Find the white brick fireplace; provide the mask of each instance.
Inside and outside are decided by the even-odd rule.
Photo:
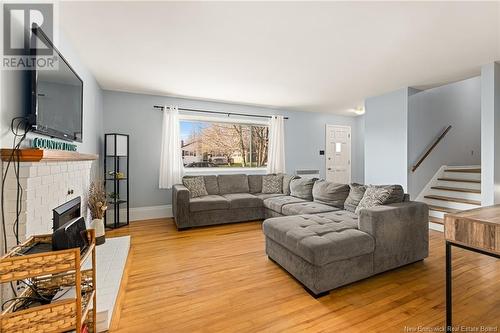
[[[78,161],[28,162],[21,162],[19,175],[23,193],[21,201],[21,214],[19,220],[19,237],[21,242],[31,235],[38,234],[52,234],[52,209],[78,196],[82,197],[82,215],[89,221],[86,204],[92,165],[93,161]],[[16,213],[16,194],[17,182],[14,171],[14,164],[11,163],[5,187],[5,217],[8,239],[7,244],[9,248],[15,245],[15,238],[12,232]],[[5,161],[2,167],[6,167]]]
[[[20,243],[33,234],[52,234],[52,210],[58,206],[76,197],[80,196],[82,200],[82,214],[88,224],[91,220],[87,207],[87,197],[91,179],[93,163],[97,163],[97,155],[45,150],[27,149],[21,151],[21,158],[19,176],[23,192],[21,203],[21,213],[19,219],[19,237]],[[97,306],[97,332],[108,331],[128,255],[130,244],[130,236],[108,239],[104,245],[98,246],[96,250]],[[5,203],[5,214],[7,241],[8,250],[17,244],[13,232],[13,228],[16,215],[16,196],[17,182],[14,171],[14,164],[11,164],[7,176],[4,195]],[[0,299],[11,297],[11,290],[4,284],[0,291]],[[3,161],[10,159],[10,151],[4,149],[0,152]],[[3,172],[5,172],[6,162],[2,162]]]

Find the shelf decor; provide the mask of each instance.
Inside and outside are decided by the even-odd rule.
[[[91,183],[89,191],[87,204],[89,209],[92,220],[90,227],[95,230],[96,234],[96,245],[101,245],[105,243],[105,237],[104,216],[106,212],[107,208],[107,204],[106,193],[104,188],[104,184],[100,181],[95,181]]]
[[[107,133],[105,136],[104,181],[104,185],[107,196],[107,201],[108,208],[104,215],[104,223],[106,228],[115,229],[129,224],[129,134]]]

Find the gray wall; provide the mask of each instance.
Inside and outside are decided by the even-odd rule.
[[[407,129],[408,125],[408,102],[409,88],[404,88],[383,95],[369,98],[365,101],[364,132],[365,150],[365,182],[368,184],[401,184],[407,191],[407,151],[408,133]]]
[[[365,115],[356,118],[356,135],[353,139],[353,146],[355,140],[355,149],[352,154],[353,160],[357,162],[353,167],[352,174],[357,176],[355,181],[353,177],[353,182],[356,181],[359,183],[364,184],[365,182]]]
[[[379,96],[368,98],[365,102],[366,113],[365,117],[365,183],[370,184],[401,184],[414,199],[442,165],[475,165],[481,163],[481,109],[480,105],[481,87],[480,77],[466,80],[423,91],[410,88],[405,88]],[[444,139],[414,173],[410,170],[426,149],[445,127],[451,124],[453,128]]]
[[[481,143],[482,147],[481,162],[482,171],[481,178],[482,205],[490,205],[500,203],[500,65],[496,63],[491,63],[482,67],[481,72]]]
[[[432,143],[448,125],[452,125],[452,129],[414,173],[409,170],[409,192],[412,198],[416,197],[422,190],[439,168],[443,165],[481,165],[481,83],[480,76],[462,81],[419,92],[409,97],[408,144],[409,167],[413,166]]]
[[[130,165],[131,207],[142,207],[171,204],[171,195],[169,190],[159,190],[158,183],[162,112],[158,110],[153,109],[153,105],[176,105],[180,107],[187,107],[212,110],[266,115],[279,114],[288,116],[285,135],[286,145],[286,161],[287,171],[293,173],[296,169],[307,168],[319,169],[323,178],[325,174],[325,163],[324,156],[319,156],[319,150],[325,149],[325,124],[348,125],[352,127],[352,181],[363,182],[363,168],[362,163],[359,159],[362,142],[359,135],[359,121],[353,117],[345,117],[322,113],[298,112],[292,112],[240,105],[138,94],[104,91],[104,114],[105,132],[117,132],[131,134],[130,141]]]

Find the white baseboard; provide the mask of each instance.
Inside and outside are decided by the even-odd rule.
[[[134,208],[130,208],[129,213],[129,217],[130,221],[147,220],[152,219],[165,218],[169,218],[173,217],[172,205],[160,205],[158,206],[138,207]],[[126,220],[126,209],[120,209],[120,220]]]
[[[434,222],[429,222],[429,229],[436,230],[434,231],[444,232],[444,226],[440,224],[432,223]]]

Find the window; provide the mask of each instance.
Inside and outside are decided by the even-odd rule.
[[[183,163],[186,168],[206,168],[210,167],[225,168],[243,167],[248,168],[254,168],[265,167],[267,164],[268,140],[268,125],[224,122],[193,120],[181,120],[180,124],[181,128],[181,142]]]

